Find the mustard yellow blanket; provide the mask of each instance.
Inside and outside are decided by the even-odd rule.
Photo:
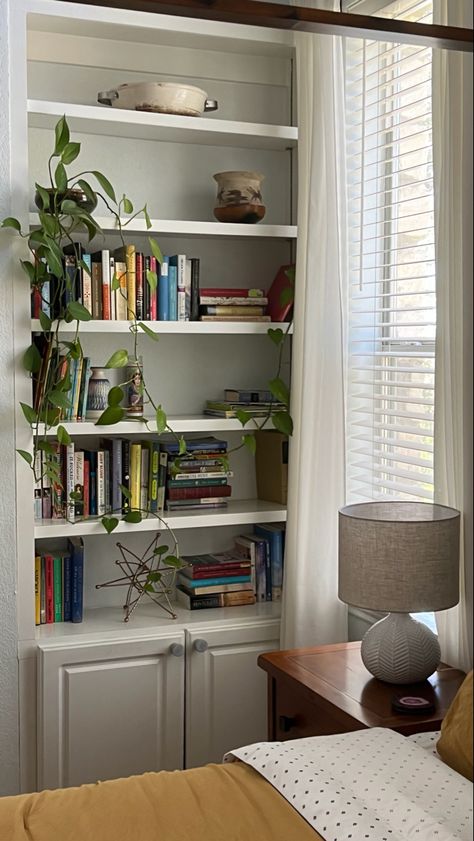
[[[268,782],[249,766],[236,763],[227,765],[212,765],[186,771],[148,773],[138,776],[78,787],[10,797],[0,798],[0,841],[323,841],[320,837]]]

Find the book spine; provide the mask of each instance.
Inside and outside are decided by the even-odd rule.
[[[48,554],[45,557],[45,575],[46,597],[46,623],[49,624],[54,622],[54,582],[53,561],[53,557]]]
[[[210,595],[217,593],[245,593],[251,591],[253,596],[254,596],[251,583],[238,583],[214,585],[208,585],[205,579],[200,584],[200,586],[193,588],[188,588],[188,580],[183,576],[178,576],[179,586],[191,596]]]
[[[70,554],[66,554],[63,558],[63,621],[71,621],[71,605],[72,583],[71,562],[71,558]]]
[[[67,519],[71,522],[75,522],[75,502],[71,495],[74,491],[74,480],[75,474],[74,470],[75,466],[75,446],[74,441],[66,445],[66,505]]]
[[[125,262],[116,260],[115,265],[115,272],[118,284],[119,284],[116,297],[116,316],[117,320],[124,321],[128,320],[127,288],[127,279],[126,264]]]
[[[186,321],[190,319],[187,317],[186,308],[186,287],[185,282],[182,282],[182,276],[178,268],[177,285],[177,321]]]
[[[165,502],[166,488],[166,479],[168,460],[168,454],[160,449],[159,456],[159,469],[158,484],[157,507],[157,511],[163,511]]]
[[[41,310],[50,318],[52,318],[51,297],[51,283],[49,279],[44,281],[41,290]]]
[[[102,450],[97,451],[97,472],[96,476],[97,486],[97,514],[99,517],[104,516],[106,512],[105,501],[105,457],[103,449]]]
[[[132,320],[135,318],[136,308],[136,250],[135,245],[131,244],[125,245],[125,259],[127,278],[127,314],[128,320]]]
[[[111,305],[110,282],[110,253],[108,249],[104,249],[102,252],[102,316],[103,320],[111,320]]]
[[[126,491],[130,492],[130,441],[125,439],[122,442],[122,486]],[[125,513],[130,510],[130,500],[126,493],[122,492],[122,512]]]
[[[223,484],[227,478],[233,477],[233,471],[206,470],[203,466],[198,472],[192,472],[192,471],[174,474],[172,481],[175,482],[180,481],[187,481],[194,480],[196,484],[202,483],[207,484],[212,479],[221,480]],[[180,464],[180,469],[182,468],[182,464]]]
[[[178,604],[181,604],[185,607],[190,610],[213,608],[223,607],[223,601],[221,595],[217,594],[202,596],[190,596],[178,588],[176,590],[176,597]]]
[[[256,307],[256,306],[263,307],[267,306],[268,300],[266,297],[254,298],[243,298],[228,296],[206,296],[200,295],[200,306],[231,306],[246,307],[247,309],[251,306]]]
[[[44,555],[41,558],[40,583],[40,624],[46,624],[46,563]]]
[[[87,409],[87,401],[89,382],[91,374],[91,361],[90,357],[85,357],[84,361],[81,385],[81,392],[79,397],[78,420],[85,420]]]
[[[249,306],[229,305],[217,305],[215,306],[200,306],[200,312],[204,315],[224,316],[235,315],[245,316],[249,315],[260,316],[264,316],[264,308],[260,306],[248,305]]]
[[[86,459],[89,465],[89,515],[93,516],[97,515],[97,454],[93,451],[88,451],[85,456]]]
[[[132,510],[138,510],[140,507],[140,498],[141,448],[141,444],[137,443],[132,443],[130,449],[130,492],[131,496],[130,501],[130,506]]]
[[[244,575],[218,576],[206,578],[206,585],[209,586],[223,585],[238,584],[245,584],[250,583],[250,577],[249,573]],[[203,586],[202,582],[197,579],[186,579],[186,586],[194,590],[197,587],[201,587]]]
[[[86,459],[84,459],[84,483],[83,514],[84,518],[89,517],[90,513],[90,462]]]
[[[158,318],[158,284],[155,289],[150,289],[150,320],[156,321]],[[157,265],[157,261],[155,257],[151,255],[150,260],[150,271],[154,273],[158,277]]]
[[[65,296],[64,301],[65,307],[70,302],[79,300],[77,277],[78,272],[76,266],[75,257],[72,255],[65,255],[64,259],[65,277]]]
[[[54,602],[54,622],[61,622],[63,618],[62,586],[62,560],[61,556],[55,556],[53,559],[53,580]]]
[[[35,585],[35,625],[41,625],[41,556],[35,556],[35,579],[34,577]]]
[[[168,489],[169,499],[173,501],[176,500],[181,500],[196,499],[214,497],[227,497],[231,495],[231,486],[226,484],[216,486],[204,487],[200,486],[196,487],[172,487]]]
[[[185,258],[184,278],[185,282],[184,286],[185,290],[185,320],[187,321],[191,320],[191,310],[192,278],[192,262],[191,258]]]
[[[110,320],[117,320],[117,299],[118,291],[115,287],[114,281],[115,273],[115,260],[113,256],[109,256],[109,270],[110,292]]]
[[[84,367],[84,359],[82,356],[77,362],[76,374],[74,386],[73,397],[73,404],[71,416],[72,421],[78,419],[79,404],[79,400],[82,381],[83,377]]]
[[[111,480],[111,499],[112,509],[115,514],[122,510],[122,494],[120,486],[122,482],[122,451],[123,443],[122,439],[114,438],[112,441],[112,457]]]
[[[43,473],[43,467],[46,455],[42,454],[42,460],[41,458],[42,466],[41,491],[41,499],[42,519],[44,520],[51,519],[52,515],[51,490],[51,480],[49,476]]]
[[[144,255],[137,251],[135,256],[136,278],[136,316],[137,320],[144,320],[144,285],[143,281],[144,275]]]
[[[141,449],[140,480],[140,507],[142,511],[148,511],[148,496],[149,474],[149,461],[150,451],[148,447],[142,444]]]
[[[84,454],[81,450],[74,453],[74,491],[75,497],[74,501],[75,517],[81,517],[83,514],[84,492]]]
[[[170,320],[169,311],[169,298],[170,294],[169,289],[169,257],[164,256],[160,269],[158,285],[158,316],[160,321],[166,321]]]
[[[249,297],[261,297],[265,295],[263,289],[249,288],[232,288],[230,289],[226,287],[202,287],[199,293],[204,296],[228,296],[248,298]]]
[[[92,316],[94,320],[102,320],[102,264],[97,260],[93,260],[91,267],[92,304]]]
[[[151,292],[148,278],[150,270],[150,256],[144,256],[143,282],[144,294],[144,320],[150,320],[150,309],[151,305],[150,292]]]
[[[265,553],[265,597],[266,601],[272,601],[272,577],[271,560],[270,543],[268,539],[265,539],[264,545]]]
[[[149,458],[150,462],[149,469],[149,482],[148,495],[149,509],[151,513],[156,513],[158,510],[158,494],[159,472],[159,443],[154,441],[150,445],[150,454]]]
[[[109,514],[111,510],[111,462],[110,453],[108,449],[104,449],[104,486],[105,508],[105,513]]]
[[[183,479],[174,479],[168,481],[168,488],[174,488],[203,487],[223,486],[227,484],[227,479],[225,475],[219,478],[207,478],[205,474],[200,474],[199,478],[191,479],[187,478]]]
[[[71,621],[74,623],[82,622],[83,616],[83,546],[75,546],[72,555],[71,584]]]
[[[265,602],[267,593],[266,588],[266,549],[263,541],[259,541],[256,545],[256,593],[256,598],[257,602]]]
[[[178,297],[177,274],[177,270],[176,266],[170,264],[168,268],[169,296],[169,321],[178,321]]]
[[[190,320],[195,321],[199,319],[199,295],[200,267],[200,258],[191,258],[191,287],[190,316]]]
[[[93,314],[92,305],[92,288],[91,265],[91,255],[85,252],[82,256],[83,263],[87,266],[87,272],[84,266],[81,268],[82,282],[82,302],[84,307],[91,315]]]

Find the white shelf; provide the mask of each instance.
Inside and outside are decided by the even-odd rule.
[[[162,631],[167,633],[192,628],[208,627],[217,621],[220,626],[250,623],[254,626],[256,622],[266,623],[270,620],[279,621],[281,613],[281,602],[267,602],[253,605],[191,611],[173,604],[177,616],[175,620],[167,616],[159,607],[144,600],[133,614],[128,623],[123,623],[123,614],[120,607],[85,609],[82,623],[54,623],[37,626],[35,630],[36,641],[49,647],[53,647],[81,640],[85,642],[100,637],[101,642],[123,638],[130,639],[143,637],[151,633],[155,637]]]
[[[224,120],[215,118],[160,114],[117,108],[101,105],[86,105],[40,100],[28,100],[29,126],[37,128],[53,129],[58,119],[65,114],[71,130],[90,134],[179,143],[188,143],[204,145],[240,147],[283,151],[296,146],[298,138],[298,131],[297,127]]]
[[[216,237],[276,239],[295,239],[297,235],[297,226],[291,225],[281,225],[226,223],[208,221],[155,219],[151,219],[151,228],[147,229],[145,219],[137,218],[125,227],[125,232],[150,236],[155,234],[185,237]],[[105,233],[118,233],[114,218],[108,217],[93,217]],[[30,227],[38,226],[39,222],[37,213],[30,213]]]
[[[162,519],[172,530],[237,525],[248,525],[263,522],[285,522],[287,514],[285,506],[256,499],[246,500],[229,501],[228,507],[202,513],[196,510],[189,512],[164,512]],[[107,535],[99,520],[87,520],[72,524],[63,520],[47,521],[35,525],[35,539],[41,539],[76,536]],[[158,519],[154,517],[150,517],[137,524],[120,522],[113,534],[158,530],[163,527]]]
[[[201,322],[197,321],[181,322],[159,321],[144,321],[150,329],[158,334],[200,334],[204,335],[217,334],[225,334],[266,335],[269,328],[279,328],[285,330],[289,324],[285,322]],[[80,322],[80,334],[91,333],[109,334],[129,332],[131,323],[127,321],[99,320],[92,320],[87,322]],[[76,321],[69,324],[63,323],[60,332],[64,334],[75,333],[76,327]],[[39,320],[33,319],[31,323],[31,332],[43,332]],[[293,325],[291,325],[289,333],[293,333]],[[55,330],[55,322],[51,328]]]
[[[123,436],[142,436],[149,433],[156,433],[156,421],[151,417],[146,424],[138,420],[126,420],[113,425],[96,425],[93,421],[73,422],[65,421],[61,423],[71,436],[108,436],[112,435]],[[201,415],[182,415],[178,416],[168,416],[168,423],[175,433],[223,431],[221,432],[244,431],[239,419],[234,418],[227,418],[209,417]],[[56,426],[45,431],[48,437],[56,437]],[[252,432],[255,428],[250,422],[245,426],[245,432]],[[41,426],[41,434],[44,434],[44,428]],[[256,418],[258,422],[263,418]]]

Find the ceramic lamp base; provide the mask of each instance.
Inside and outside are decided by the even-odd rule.
[[[437,636],[425,625],[415,620],[408,614],[392,613],[372,626],[363,637],[361,648],[361,656],[364,664],[369,672],[381,681],[396,684],[409,684],[423,681],[431,675],[439,665],[441,654]]]

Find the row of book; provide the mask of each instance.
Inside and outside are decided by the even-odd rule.
[[[241,535],[234,539],[234,546],[226,552],[182,557],[187,564],[177,575],[176,600],[182,606],[191,610],[245,605],[269,601],[280,601],[282,596],[285,526],[278,524],[255,525],[254,533]]]
[[[52,334],[38,333],[33,335],[33,341],[41,358],[41,365],[38,372],[33,375],[33,406],[36,412],[41,412],[43,396],[63,381],[65,377],[69,377],[70,385],[68,391],[63,392],[67,402],[67,408],[59,408],[55,410],[56,420],[77,421],[85,420],[87,413],[95,406],[88,406],[88,400],[89,382],[92,370],[90,357],[83,356],[67,360],[64,354],[61,354]]]
[[[154,440],[138,441],[121,438],[99,438],[98,450],[82,449],[73,441],[66,445],[52,443],[53,452],[52,457],[57,465],[60,481],[55,482],[46,474],[37,483],[34,494],[35,520],[68,519],[71,523],[81,519],[134,510],[155,514],[164,510],[173,511],[219,508],[225,507],[232,490],[228,480],[234,475],[226,467],[227,442],[211,437],[186,440],[187,452],[178,458],[179,442],[173,440],[163,441]],[[44,453],[38,452],[38,459],[44,458]],[[42,472],[38,462],[38,476]]]
[[[66,622],[81,623],[83,618],[84,549],[81,537],[72,537],[63,545],[56,544],[42,549],[35,557],[35,624],[39,625],[57,622]]]
[[[47,276],[41,289],[35,288],[32,293],[32,318],[38,318],[41,310],[51,319],[57,318],[71,300],[81,302],[93,319],[126,321],[135,318],[139,321],[182,321],[197,320],[199,315],[199,289],[200,259],[180,254],[164,256],[161,265],[155,256],[149,256],[137,251],[135,245],[130,244],[113,251],[106,249],[88,254],[80,244],[64,247],[64,265],[66,277],[66,288],[60,293],[58,280],[52,275]]]
[[[266,417],[270,411],[285,411],[287,407],[283,403],[276,401],[270,390],[264,389],[243,390],[229,389],[224,390],[224,398],[220,400],[207,400],[203,411],[205,415],[213,417],[228,418],[236,418],[242,412],[251,417]]]

